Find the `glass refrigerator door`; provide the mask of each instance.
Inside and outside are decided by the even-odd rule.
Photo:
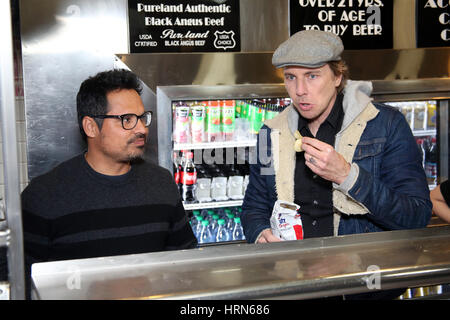
[[[433,99],[431,100],[405,101],[395,102],[386,102],[386,104],[396,107],[402,112],[408,122],[415,137],[419,149],[422,155],[422,162],[427,178],[430,189],[431,191],[438,184],[448,179],[449,158],[448,154],[449,146],[449,130],[448,125],[449,121],[448,112],[448,100]]]
[[[405,117],[410,126],[422,156],[422,164],[424,168],[430,189],[430,190],[434,188],[438,182],[438,173],[439,151],[437,137],[438,118],[437,101],[435,100],[430,100],[426,101],[412,101],[390,102],[385,103],[399,109]]]

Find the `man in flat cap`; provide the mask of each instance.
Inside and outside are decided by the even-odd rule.
[[[251,243],[260,243],[280,241],[272,232],[269,220],[276,200],[283,200],[300,206],[304,238],[308,238],[425,227],[429,222],[432,207],[429,196],[429,191],[419,151],[407,121],[398,110],[382,104],[373,102],[370,96],[373,85],[369,82],[348,80],[348,69],[341,57],[344,48],[341,39],[332,33],[309,30],[296,33],[278,47],[273,56],[272,62],[276,68],[283,68],[285,87],[292,101],[291,105],[273,119],[266,121],[259,134],[257,156],[267,151],[269,162],[259,157],[257,163],[251,166],[250,180],[243,204],[242,222],[246,238]]]

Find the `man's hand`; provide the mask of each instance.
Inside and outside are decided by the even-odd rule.
[[[335,151],[336,150],[332,146],[314,138],[303,137],[302,142],[302,148],[305,152],[305,163],[312,171],[326,180],[340,184],[346,179],[350,171],[351,165],[344,159],[342,155]]]
[[[273,235],[271,229],[266,229],[262,231],[261,234],[256,243],[265,243],[274,242],[278,242],[282,241],[281,239]]]

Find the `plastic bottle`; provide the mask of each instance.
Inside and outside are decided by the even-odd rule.
[[[189,151],[183,150],[181,152],[181,158],[179,155],[177,160],[179,177],[178,180],[178,187],[180,194],[181,196],[182,194],[182,181],[184,172],[184,168],[186,161],[186,153]]]
[[[226,141],[232,141],[233,139],[234,132],[235,128],[235,100],[224,100],[222,103],[221,109],[222,121],[222,125],[223,139]]]
[[[416,142],[418,146],[420,154],[421,154],[422,161],[422,165],[425,170],[425,164],[426,152],[424,143],[424,139],[417,139]]]
[[[197,221],[195,225],[195,228],[193,228],[193,232],[196,238],[199,239],[201,229],[202,225],[203,218],[200,216],[196,216],[196,219]]]
[[[173,170],[174,180],[177,185],[178,189],[181,195],[181,190],[180,185],[181,187],[180,180],[180,165],[179,161],[180,161],[178,154],[178,152],[173,152]]]
[[[240,219],[241,218],[238,217],[234,218],[234,226],[232,236],[232,240],[245,240],[245,238],[241,223]]]
[[[218,227],[215,239],[216,242],[220,242],[229,241],[231,240],[230,234],[226,228],[225,221],[224,219],[219,219],[218,222]]]
[[[437,150],[436,139],[434,136],[431,140],[430,146],[427,155],[425,165],[425,170],[427,177],[428,183],[431,184],[436,184],[437,182],[437,161],[438,157]]]
[[[198,238],[198,242],[202,244],[203,243],[207,243],[214,242],[214,237],[213,239],[212,234],[209,225],[209,221],[205,220],[203,220],[201,224],[202,224],[201,230]]]
[[[197,185],[196,186],[197,178],[197,172],[195,166],[193,162],[193,152],[186,152],[186,160],[181,177],[180,175],[182,186],[182,199],[186,204],[193,203],[197,201],[196,195],[196,191]]]
[[[192,115],[191,122],[191,131],[192,143],[201,143],[205,141],[206,140],[205,123],[205,114],[206,114],[204,105],[199,103],[195,103],[191,108]]]
[[[222,141],[221,120],[221,109],[219,101],[209,101],[206,108],[207,116],[207,142],[213,142]]]
[[[263,106],[265,102],[264,102],[257,100],[253,100],[253,102],[251,106],[250,125],[251,134],[256,136],[259,132],[260,128],[261,128],[265,118],[265,111],[263,107]]]
[[[234,227],[234,215],[231,213],[227,213],[226,227],[231,233]]]
[[[174,131],[173,138],[176,143],[190,143],[191,141],[190,131],[189,124],[189,115],[190,109],[188,105],[183,103],[181,103],[175,106],[174,115]]]
[[[210,223],[211,223],[213,219],[214,211],[213,209],[209,209],[207,210],[207,214],[204,218],[204,220],[206,220]]]

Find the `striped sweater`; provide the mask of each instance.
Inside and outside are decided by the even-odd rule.
[[[130,254],[190,248],[196,247],[197,241],[191,229],[179,195],[177,187],[168,171],[160,167],[146,163],[134,164],[127,174],[120,176],[105,176],[98,173],[89,166],[82,154],[61,164],[49,172],[32,180],[22,194],[22,204],[26,268],[29,279],[31,264],[38,262]]]

